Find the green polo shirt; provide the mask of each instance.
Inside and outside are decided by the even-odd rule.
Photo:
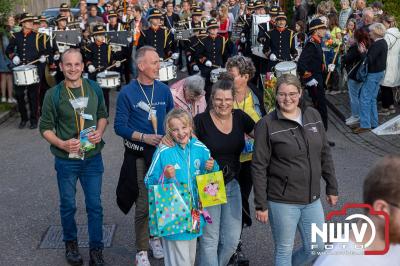
[[[70,97],[63,82],[60,83],[46,92],[42,109],[42,114],[40,121],[39,129],[42,135],[46,130],[50,130],[54,131],[57,137],[63,140],[68,140],[72,138],[79,138],[76,120],[75,112],[70,102]],[[96,83],[92,81],[84,80],[83,85],[84,96],[88,98],[88,104],[84,111],[85,114],[92,115],[93,120],[85,120],[84,127],[85,128],[96,126],[99,119],[108,117],[105,104],[104,97],[101,90]],[[69,154],[65,151],[51,144],[50,149],[53,155],[65,159],[69,159]],[[85,158],[90,158],[102,151],[104,144],[103,139],[100,143],[96,144],[96,147],[85,154]],[[82,96],[81,88],[69,88],[76,99]],[[58,106],[55,106],[57,102],[54,95],[57,95],[57,89],[59,89],[59,95]],[[102,93],[97,93],[93,87],[93,86],[97,86],[97,90]],[[78,118],[78,125],[79,123],[79,115]]]

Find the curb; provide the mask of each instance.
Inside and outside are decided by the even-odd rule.
[[[17,109],[16,106],[13,106],[10,110],[3,112],[0,113],[0,125],[6,121],[15,114]]]

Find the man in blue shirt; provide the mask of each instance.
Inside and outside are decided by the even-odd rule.
[[[116,113],[114,125],[115,132],[124,139],[125,152],[118,185],[117,190],[117,202],[120,208],[124,213],[128,213],[134,202],[136,202],[135,215],[135,227],[137,252],[136,257],[136,265],[149,265],[147,253],[150,244],[155,258],[163,258],[163,253],[160,241],[159,239],[149,239],[148,226],[148,207],[147,190],[144,184],[144,175],[152,160],[152,157],[156,147],[160,142],[165,133],[163,124],[166,115],[174,106],[172,95],[168,86],[161,82],[156,80],[158,78],[160,66],[160,59],[155,48],[148,46],[144,46],[136,52],[136,61],[138,72],[138,77],[122,88],[117,101]]]

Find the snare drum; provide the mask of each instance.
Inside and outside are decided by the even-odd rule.
[[[222,73],[228,71],[224,68],[216,68],[211,71],[210,80],[212,83],[216,83],[218,80],[221,74]]]
[[[101,88],[109,89],[113,89],[118,87],[119,85],[120,87],[120,75],[118,72],[112,71],[105,71],[97,74],[96,78],[97,82]]]
[[[37,66],[33,65],[23,65],[15,67],[13,69],[14,84],[17,86],[25,86],[33,84],[39,83],[39,79],[38,70]]]
[[[279,62],[275,67],[275,71],[276,77],[279,77],[284,74],[291,74],[296,76],[297,74],[297,66],[295,62],[289,61]]]
[[[177,69],[175,65],[171,62],[161,62],[160,65],[159,76],[159,80],[162,81],[168,81],[176,78],[177,76]]]

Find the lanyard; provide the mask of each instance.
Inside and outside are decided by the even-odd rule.
[[[137,81],[139,86],[143,93],[149,105],[150,109],[152,109],[153,98],[154,94],[154,83],[153,81],[152,88],[151,100],[149,100],[146,94],[139,81]]]
[[[84,120],[81,116],[80,119],[80,124],[79,125],[78,123],[78,116],[77,112],[74,107],[73,110],[74,108],[75,119],[77,131],[77,136],[79,136],[80,132],[80,128],[84,128],[83,127],[84,123]],[[69,100],[76,100],[76,98],[70,89],[65,85],[67,92],[69,96]],[[81,83],[81,87],[80,85],[81,91],[81,96],[84,97],[84,92],[82,82]],[[82,108],[81,113],[83,113],[83,109],[85,108]],[[81,127],[79,126],[80,125],[81,125]]]

